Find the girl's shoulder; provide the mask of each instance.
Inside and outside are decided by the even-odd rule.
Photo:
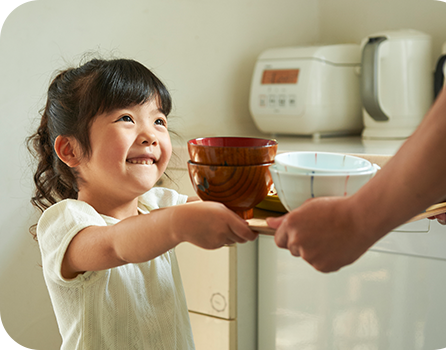
[[[154,187],[143,195],[139,197],[139,202],[138,206],[139,210],[143,213],[149,212],[152,210],[186,203],[188,196],[180,194],[174,190],[166,188],[160,187]]]
[[[104,220],[95,209],[85,202],[72,199],[67,199],[59,202],[46,209],[40,218],[37,227],[37,237],[42,257],[42,263],[45,275],[51,280],[65,285],[69,282],[61,275],[61,268],[66,251],[73,238],[82,230],[90,226],[107,226]],[[87,272],[70,281],[75,283],[89,280],[93,272]]]
[[[87,203],[79,200],[73,199],[64,199],[54,204],[48,208],[43,212],[42,217],[49,216],[65,214],[82,213],[95,214],[99,215],[93,207]]]
[[[85,202],[73,199],[65,199],[53,205],[46,209],[40,218],[37,225],[37,234],[38,236],[44,232],[48,231],[52,231],[53,227],[58,229],[63,228],[67,230],[74,227],[85,227],[91,225],[106,225],[105,221],[97,211],[90,205]]]

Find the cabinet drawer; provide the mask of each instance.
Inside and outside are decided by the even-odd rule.
[[[197,350],[233,350],[237,349],[236,320],[226,320],[190,312],[189,312],[196,349]]]
[[[226,319],[234,319],[236,316],[236,305],[237,293],[236,289],[237,279],[236,262],[237,246],[226,246],[216,250],[207,250],[200,248],[188,243],[182,243],[176,247],[176,255],[177,255],[189,310],[195,312],[214,316]],[[187,170],[178,168],[174,168],[167,171],[169,178],[165,175],[158,181],[157,186],[171,188],[183,194],[190,196],[197,196],[191,183]]]
[[[237,281],[236,262],[236,246],[226,246],[216,250],[205,250],[188,243],[183,243],[177,246],[176,250],[187,301],[188,310],[227,319],[234,319],[236,316],[236,285]]]

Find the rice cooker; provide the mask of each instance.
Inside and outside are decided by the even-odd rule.
[[[359,70],[361,61],[360,52],[360,46],[356,44],[340,44],[336,45],[290,47],[270,49],[260,54],[255,65],[251,85],[249,106],[251,114],[258,129],[265,133],[282,134],[323,136],[345,134],[360,134],[363,128],[361,109],[360,82]]]

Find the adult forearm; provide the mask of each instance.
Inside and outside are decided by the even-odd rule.
[[[444,91],[439,97],[433,107],[429,110],[420,126],[414,133],[402,146],[396,154],[371,181],[362,188],[352,199],[356,203],[359,215],[364,217],[364,226],[373,227],[378,236],[384,234],[409,219],[437,201],[444,199],[446,192],[446,163],[442,157],[446,152],[446,95]]]

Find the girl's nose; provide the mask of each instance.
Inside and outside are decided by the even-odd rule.
[[[158,141],[156,136],[154,133],[148,132],[144,132],[146,133],[141,134],[140,138],[141,144],[146,145],[157,145]]]

